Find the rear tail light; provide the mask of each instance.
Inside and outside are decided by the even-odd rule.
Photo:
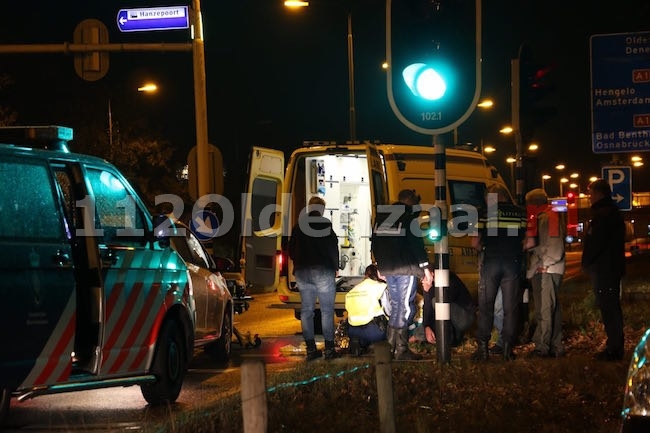
[[[285,249],[281,251],[276,251],[278,269],[279,267],[280,271],[280,276],[287,276],[288,274],[288,266],[289,260],[288,253]]]

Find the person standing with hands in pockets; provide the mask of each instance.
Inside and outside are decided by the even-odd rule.
[[[398,197],[399,201],[389,206],[382,206],[377,213],[377,219],[372,236],[372,250],[377,266],[387,283],[390,301],[390,314],[387,331],[387,339],[391,346],[391,351],[395,360],[419,360],[422,356],[411,351],[408,346],[408,328],[415,315],[416,309],[415,300],[419,279],[423,277],[423,282],[430,285],[433,280],[433,274],[429,268],[428,257],[417,219],[420,210],[419,199],[414,190],[406,189],[400,192]]]
[[[321,197],[315,196],[308,201],[307,213],[301,213],[298,223],[293,227],[289,243],[289,254],[294,264],[294,273],[301,295],[301,327],[307,350],[307,362],[319,358],[324,354],[315,345],[314,312],[317,298],[320,304],[322,331],[325,343],[324,359],[329,360],[340,356],[335,350],[334,333],[334,310],[336,291],[336,277],[338,270],[338,261],[339,253],[337,236],[333,230],[331,221],[323,216],[325,208],[325,202]]]
[[[583,271],[589,275],[594,292],[596,304],[600,310],[607,337],[605,349],[595,355],[596,360],[611,361],[623,360],[624,352],[624,343],[623,316],[620,301],[620,286],[621,280],[625,273],[625,225],[621,212],[612,198],[612,192],[609,184],[603,179],[597,179],[588,186],[591,209],[591,219],[588,223],[583,244],[582,263]]]

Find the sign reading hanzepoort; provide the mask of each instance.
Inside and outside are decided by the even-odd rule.
[[[590,42],[591,72],[591,108],[592,130],[592,149],[594,153],[635,152],[650,150],[650,32],[634,33],[591,35]]]

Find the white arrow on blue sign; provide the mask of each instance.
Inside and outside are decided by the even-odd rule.
[[[202,242],[208,241],[217,236],[220,224],[217,215],[210,211],[206,210],[202,210],[194,213],[190,222],[190,229],[197,237]]]
[[[619,209],[629,211],[632,207],[632,171],[630,166],[611,166],[602,168],[602,178],[609,183],[612,191],[612,198],[619,208]]]
[[[117,17],[117,23],[118,27],[121,32],[152,31],[155,30],[162,30],[185,29],[189,28],[189,21],[188,6],[174,6],[172,7],[165,7],[126,9],[119,10]]]

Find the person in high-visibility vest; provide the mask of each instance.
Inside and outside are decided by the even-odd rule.
[[[350,339],[349,351],[353,356],[358,356],[365,352],[372,343],[385,340],[390,306],[387,284],[380,276],[376,266],[371,264],[365,270],[365,279],[346,293],[345,306],[347,312],[348,330],[348,335]]]

